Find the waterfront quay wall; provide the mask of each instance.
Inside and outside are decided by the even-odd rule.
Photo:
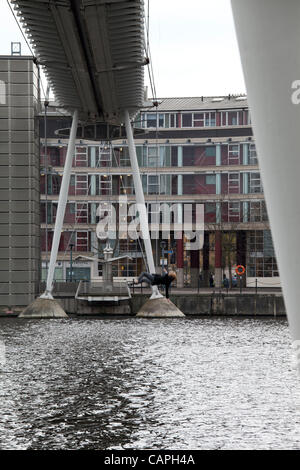
[[[230,294],[216,293],[214,294],[174,294],[169,297],[175,305],[187,316],[209,315],[248,316],[286,316],[286,311],[282,294],[235,294]],[[144,295],[135,295],[132,299],[132,307],[133,313],[136,313],[148,297]]]
[[[261,295],[245,294],[241,295],[237,294],[230,295],[224,294],[190,294],[186,295],[182,294],[174,294],[170,296],[171,301],[187,316],[213,315],[244,316],[286,316],[284,301],[282,295],[275,294]],[[135,315],[146,301],[149,299],[149,295],[134,294],[128,303],[121,303],[115,306],[111,305],[88,304],[85,302],[77,301],[73,298],[60,298],[62,306],[67,313],[81,315],[107,315],[111,314],[118,315]]]
[[[281,292],[245,292],[241,293],[237,292],[195,292],[181,290],[179,293],[174,288],[169,298],[187,316],[213,315],[218,316],[263,316],[282,317],[286,316],[286,312],[283,297]],[[130,300],[118,303],[89,303],[85,301],[75,299],[75,294],[78,284],[74,282],[56,283],[55,288],[53,293],[56,300],[60,303],[62,307],[68,314],[79,315],[135,315],[146,301],[149,299],[150,292],[134,292]],[[0,316],[13,316],[19,314],[22,308],[11,308],[9,312],[5,309],[0,309]],[[40,291],[43,292],[43,284]]]

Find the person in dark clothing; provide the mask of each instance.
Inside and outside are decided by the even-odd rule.
[[[209,281],[209,285],[212,289],[215,285],[214,282],[214,278],[212,273],[210,273]]]
[[[177,277],[175,272],[173,271],[168,272],[170,273],[166,272],[162,275],[156,274],[152,274],[145,272],[141,273],[141,274],[138,279],[137,284],[144,282],[152,286],[164,285],[165,286],[166,298],[169,298],[169,288],[171,284]]]
[[[224,274],[223,277],[223,287],[227,289],[229,289],[229,280],[226,276],[226,274]]]

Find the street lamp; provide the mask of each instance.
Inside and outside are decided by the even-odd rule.
[[[160,245],[162,249],[162,275],[164,270],[165,264],[165,255],[166,251],[165,248],[167,244],[166,245],[166,241],[161,241]],[[167,259],[167,268],[168,266],[168,257]]]
[[[72,267],[73,263],[72,255],[74,244],[72,243],[70,243],[70,282],[74,281],[73,280],[73,265]]]

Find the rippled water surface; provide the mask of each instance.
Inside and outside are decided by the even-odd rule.
[[[104,319],[32,320],[0,319],[0,339],[5,341],[7,362],[0,367],[0,448],[5,449],[146,449],[216,449],[273,448],[300,449],[299,418],[299,384],[295,372],[290,365],[290,339],[286,321],[271,320],[216,318],[159,320],[129,319]]]

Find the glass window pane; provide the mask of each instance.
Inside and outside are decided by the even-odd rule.
[[[216,184],[216,176],[214,175],[206,175],[206,184],[209,185],[211,184],[214,185]]]
[[[150,127],[156,127],[156,114],[154,113],[149,114],[149,112],[146,116],[147,124],[148,129]]]
[[[192,127],[192,114],[190,113],[184,113],[186,114],[182,114],[182,127]]]

